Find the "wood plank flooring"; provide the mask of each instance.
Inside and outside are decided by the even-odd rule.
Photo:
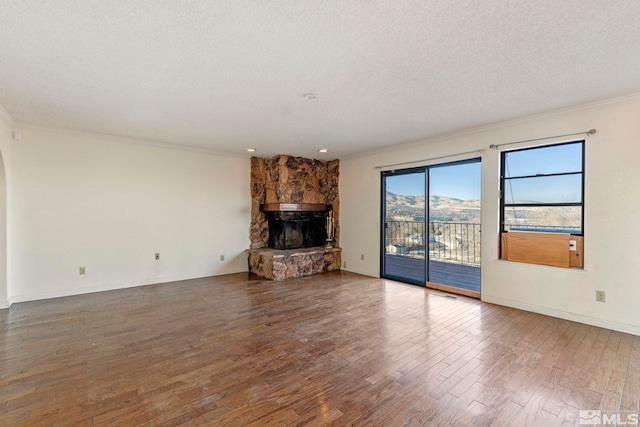
[[[263,281],[245,273],[19,304],[0,312],[0,426],[171,426],[182,425],[247,426],[348,425],[405,426],[533,426],[578,425],[579,410],[596,410],[637,412],[640,398],[640,337],[494,305],[415,286],[343,272],[332,273],[280,282]]]

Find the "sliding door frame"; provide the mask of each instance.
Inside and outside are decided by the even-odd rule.
[[[424,173],[425,179],[425,185],[424,189],[425,195],[425,238],[428,234],[428,202],[426,201],[428,197],[428,171],[425,166],[418,167],[385,171],[381,171],[381,199],[380,216],[381,220],[380,225],[380,277],[412,284],[425,287],[425,283],[418,280],[414,280],[385,274],[386,266],[386,228],[387,224],[386,209],[386,177],[412,174],[417,173]],[[426,280],[428,272],[427,271],[428,255],[425,249],[425,256],[424,275]]]
[[[430,181],[430,170],[442,167],[454,166],[473,163],[480,163],[482,169],[482,157],[474,157],[468,159],[409,168],[381,171],[381,194],[380,217],[380,277],[412,284],[424,287],[428,287],[455,292],[470,296],[479,297],[473,293],[461,292],[457,292],[458,288],[429,282],[429,240],[430,236],[429,227],[429,204],[430,191],[429,187]],[[424,273],[425,281],[421,282],[417,280],[413,280],[385,274],[386,266],[386,226],[387,222],[386,211],[386,178],[392,176],[404,175],[414,173],[425,173],[425,206],[424,210],[425,226],[425,234],[424,238],[425,246]]]

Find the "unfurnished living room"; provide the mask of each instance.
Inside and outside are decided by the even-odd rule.
[[[444,1],[385,0],[365,1],[147,0],[135,1],[0,1],[0,426],[482,426],[639,425],[640,386],[640,2],[634,0]]]

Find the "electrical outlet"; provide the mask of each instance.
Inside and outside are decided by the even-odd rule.
[[[84,266],[80,266],[82,267],[79,267],[79,275],[85,275],[86,273],[86,268]]]
[[[596,301],[601,302],[606,302],[606,292],[604,291],[598,291],[597,289],[596,294]]]
[[[220,261],[224,261],[225,260],[225,256],[226,255],[222,254],[220,256]]]
[[[347,262],[345,261],[343,261],[343,268],[347,268]]]
[[[361,260],[364,261],[364,254],[361,254]]]
[[[155,258],[156,262],[158,260],[160,260],[160,253],[155,253]]]

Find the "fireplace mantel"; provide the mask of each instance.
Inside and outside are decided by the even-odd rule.
[[[266,203],[261,205],[261,210],[264,212],[326,212],[331,210],[332,206],[329,204],[318,204],[304,203],[300,204],[292,203]]]

